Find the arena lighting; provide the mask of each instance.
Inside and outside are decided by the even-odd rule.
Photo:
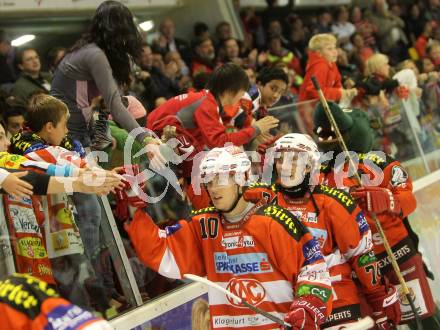
[[[139,24],[139,26],[142,30],[146,32],[152,30],[154,26],[154,22],[152,20],[149,20],[145,21]]]
[[[11,41],[11,45],[15,47],[21,46],[22,45],[26,43],[35,39],[35,35],[30,34],[28,35],[24,35],[17,38]]]

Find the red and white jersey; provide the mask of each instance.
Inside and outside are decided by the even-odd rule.
[[[288,211],[276,205],[267,205],[262,207],[254,206],[239,223],[228,223],[220,213],[213,208],[207,208],[194,212],[188,222],[183,220],[163,230],[159,229],[147,214],[140,210],[136,212],[134,219],[128,226],[127,230],[139,257],[144,263],[164,276],[172,278],[182,278],[183,274],[188,273],[203,276],[240,296],[253,305],[283,319],[295,298],[312,294],[324,302],[324,310],[317,309],[321,317],[326,317],[331,310],[332,295],[328,271],[317,242],[299,221]],[[208,293],[210,306],[211,324],[213,329],[269,329],[280,328],[277,324],[230,299],[225,294],[210,288]]]
[[[367,220],[362,211],[348,193],[338,189],[323,185],[316,186],[312,193],[305,198],[297,198],[291,199],[278,190],[275,185],[270,186],[262,183],[257,183],[248,187],[244,194],[246,200],[256,201],[264,198],[268,201],[279,205],[287,209],[294,215],[298,217],[319,243],[330,272],[334,295],[333,308],[359,304],[358,289],[352,278],[352,270],[355,272],[361,283],[364,292],[375,291],[380,283],[377,273],[377,261],[374,255],[371,232]]]
[[[364,154],[359,154],[359,161],[358,170],[364,178],[368,178],[372,182],[378,181],[375,186],[389,189],[393,194],[395,199],[398,199],[402,208],[401,214],[381,213],[377,217],[392,248],[395,252],[398,263],[406,261],[416,253],[415,249],[408,245],[408,231],[403,220],[416,209],[417,202],[412,191],[412,180],[399,162],[388,156],[384,159],[381,155],[374,152]],[[374,250],[381,268],[383,272],[391,269],[391,263],[387,255],[381,238],[371,217],[367,215],[368,222],[372,231]],[[321,180],[330,186],[334,186],[338,185],[338,176],[342,173],[336,173],[332,167],[321,166]],[[353,178],[348,178],[342,174],[342,184],[347,189],[358,185],[357,181]],[[348,164],[345,165],[344,171],[348,170]]]

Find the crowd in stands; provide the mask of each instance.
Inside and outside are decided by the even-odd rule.
[[[431,151],[438,148],[440,141],[440,0],[401,1],[393,0],[373,0],[368,7],[343,6],[320,9],[305,15],[293,8],[277,6],[275,0],[268,1],[268,7],[259,12],[253,8],[241,8],[239,14],[243,29],[243,41],[234,37],[230,22],[220,22],[212,32],[205,22],[194,22],[193,37],[185,40],[176,36],[176,26],[171,18],[163,18],[158,27],[158,37],[149,43],[141,39],[140,52],[133,60],[131,71],[114,73],[115,83],[94,81],[100,93],[95,93],[78,82],[95,79],[94,68],[90,68],[79,59],[82,50],[95,57],[87,43],[100,44],[90,36],[71,48],[55,47],[46,55],[31,47],[13,48],[5,32],[0,31],[0,112],[6,138],[11,141],[10,151],[33,160],[56,164],[61,148],[80,154],[86,149],[108,152],[111,162],[101,165],[109,170],[123,164],[122,153],[132,127],[148,127],[156,131],[157,125],[175,96],[191,93],[197,102],[220,102],[226,115],[221,118],[226,127],[229,123],[241,145],[253,145],[254,149],[271,139],[269,132],[278,126],[277,133],[301,127],[304,132],[312,133],[311,112],[318,97],[310,78],[316,76],[328,100],[360,108],[367,112],[377,133],[375,147],[404,160],[415,156],[404,147],[413,142],[407,129],[400,123],[407,122],[415,128],[424,149]],[[95,195],[85,195],[83,190],[70,195],[64,193],[57,199],[47,197],[44,203],[65,214],[50,215],[63,218],[71,230],[59,247],[44,257],[54,270],[45,279],[58,285],[60,292],[80,306],[95,308],[107,317],[115,315],[115,307],[122,309],[129,305],[117,283],[120,270],[112,264],[108,244],[102,233],[101,208]],[[179,284],[170,282],[141,265],[121,228],[128,255],[144,298],[152,297]],[[169,188],[163,201],[152,208],[163,225],[186,215],[190,206]],[[211,123],[220,119],[206,112],[188,131],[195,130],[209,141],[222,141],[223,123],[218,136]],[[230,87],[208,85],[223,71],[227,72],[230,63],[243,70],[249,78],[231,83]],[[255,117],[238,125],[236,104],[240,102]],[[153,195],[163,192],[165,182],[155,177],[148,188]],[[40,236],[61,233],[61,228],[44,228],[37,215]],[[81,122],[72,130],[68,123],[88,115],[90,123]],[[133,141],[133,149],[139,151],[147,141],[142,137]],[[122,118],[118,109],[128,109],[132,121]],[[63,244],[78,244],[69,252],[60,252]],[[62,90],[71,88],[76,81],[75,95],[65,95]],[[402,101],[410,105],[410,115],[404,113]],[[179,182],[184,186],[190,183],[184,174]],[[78,94],[86,97],[86,106],[82,107]],[[68,126],[73,139],[65,139]],[[85,161],[80,166],[93,167]],[[185,189],[187,196],[194,192]],[[200,144],[201,151],[207,146]]]

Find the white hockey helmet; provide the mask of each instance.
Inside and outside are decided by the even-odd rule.
[[[242,174],[247,180],[251,167],[251,163],[247,155],[241,148],[234,146],[226,146],[228,147],[216,148],[209,151],[200,164],[200,173],[202,178],[208,177],[212,177],[218,174]]]
[[[317,145],[312,138],[312,137],[306,134],[294,133],[290,133],[281,137],[275,142],[274,146],[275,152],[279,152],[288,151],[292,152],[305,153],[307,156],[307,163],[310,167],[312,171],[316,170],[319,163],[320,154]]]

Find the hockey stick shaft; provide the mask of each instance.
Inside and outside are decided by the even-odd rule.
[[[184,274],[183,277],[194,281],[202,283],[217,290],[221,292],[242,304],[250,309],[256,313],[264,316],[274,322],[285,327],[285,329],[292,329],[290,324],[275,316],[250,304],[243,299],[234,294],[228,290],[217,284],[211,281],[206,278],[202,277],[192,274]]]
[[[417,328],[422,329],[419,316],[417,310],[411,297],[409,289],[404,279],[390,246],[387,238],[380,223],[377,218],[375,213],[370,213],[370,214],[381,237],[385,249],[403,291],[409,302],[417,323]],[[326,99],[315,76],[312,76],[311,79],[318,94],[321,103],[331,125],[334,129],[339,143],[344,153],[345,158],[348,158],[349,164],[349,168],[351,168],[359,185],[362,186],[362,182],[354,162],[351,157],[348,149],[337,124],[329,107]]]

